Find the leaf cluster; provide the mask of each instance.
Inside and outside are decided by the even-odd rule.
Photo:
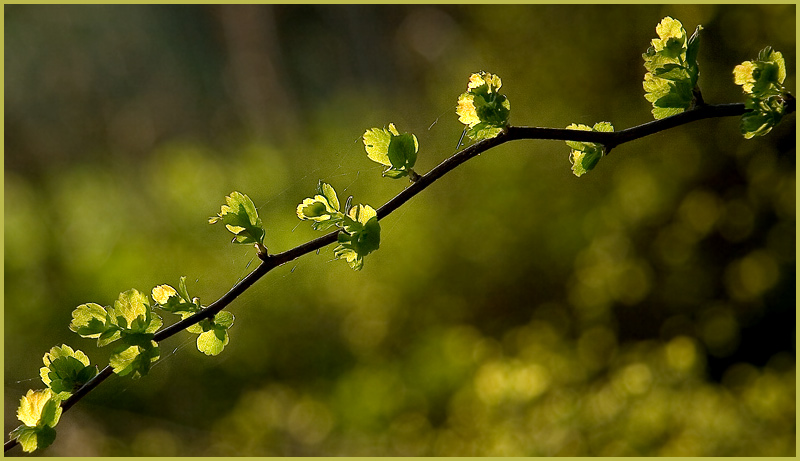
[[[163,324],[161,317],[153,311],[148,297],[134,288],[120,294],[113,307],[89,303],[78,306],[72,313],[73,320],[70,325],[71,330],[86,338],[96,338],[98,347],[102,347],[114,342],[119,341],[112,349],[112,353],[109,359],[115,373],[122,376],[130,374],[135,378],[146,375],[152,363],[159,358],[158,344],[153,340],[154,334]]]
[[[599,161],[606,153],[606,149],[604,145],[597,143],[573,141],[566,141],[566,143],[571,149],[570,156],[570,160],[572,164],[572,170],[575,175],[579,177],[593,169]],[[570,124],[566,129],[601,132],[614,132],[613,124],[607,122],[600,122],[591,127],[581,124]]]
[[[226,199],[227,204],[221,206],[221,211],[217,216],[209,218],[209,223],[213,224],[220,221],[224,223],[226,228],[234,235],[233,243],[242,244],[254,244],[260,253],[266,254],[266,248],[264,245],[265,231],[261,220],[258,215],[257,209],[252,201],[248,196],[237,191],[233,191]]]
[[[58,399],[65,400],[73,393],[97,374],[97,368],[90,365],[90,361],[86,354],[79,350],[75,351],[67,345],[53,347],[43,358],[44,367],[40,368],[40,375],[44,384],[52,391]]]
[[[340,210],[340,203],[334,188],[328,184],[320,181],[317,188],[317,193],[314,197],[306,198],[297,206],[296,213],[301,220],[309,220],[313,222],[312,227],[316,230],[324,230],[333,227],[339,227],[341,231],[337,236],[338,246],[334,248],[334,254],[337,259],[344,259],[353,270],[362,270],[364,257],[380,247],[380,226],[376,210],[368,205],[359,204],[351,207],[351,198],[347,200],[343,211]]]
[[[50,388],[36,391],[30,390],[21,398],[19,407],[17,411],[17,418],[24,423],[13,430],[9,436],[17,439],[25,452],[32,452],[37,449],[49,446],[54,440],[56,436],[56,432],[54,428],[57,424],[62,413],[59,400]]]
[[[397,179],[407,176],[418,177],[413,170],[417,157],[419,146],[416,136],[408,133],[400,133],[391,122],[388,128],[372,128],[367,130],[362,137],[368,156],[371,160],[388,167],[383,173],[383,176]]]
[[[25,452],[31,452],[49,446],[55,438],[56,432],[54,428],[57,424],[62,413],[61,402],[67,399],[77,390],[97,374],[97,368],[91,365],[88,357],[81,350],[74,350],[66,345],[53,347],[42,359],[45,366],[40,369],[40,375],[46,388],[41,390],[30,390],[21,398],[17,413],[17,417],[23,424],[14,429],[10,434],[12,439],[17,439]]]
[[[209,356],[214,356],[219,354],[229,342],[228,330],[234,322],[234,315],[227,311],[220,311],[212,318],[203,320],[186,328],[188,332],[199,335],[196,342],[198,350]],[[160,285],[152,289],[152,297],[158,307],[166,311],[179,315],[184,319],[200,311],[202,307],[198,298],[191,298],[186,287],[186,277],[182,276],[177,290],[169,285]]]
[[[659,38],[651,40],[651,45],[643,56],[644,66],[647,70],[644,79],[643,86],[646,93],[645,97],[653,106],[652,112],[655,120],[678,114],[690,108],[696,101],[696,90],[699,73],[697,58],[699,47],[699,33],[702,27],[698,26],[692,36],[687,38],[687,34],[680,21],[666,16],[655,29]]]
[[[740,124],[740,130],[746,139],[767,134],[779,123],[785,113],[790,96],[783,86],[786,75],[786,68],[784,59],[781,53],[774,50],[768,46],[759,52],[758,58],[753,61],[746,61],[734,68],[734,82],[742,87],[744,93],[749,96],[744,105],[748,111],[743,115]]]
[[[467,91],[459,96],[456,113],[459,117],[459,121],[467,126],[466,135],[477,141],[495,137],[507,127],[510,113],[510,103],[504,94],[498,93],[502,84],[501,79],[495,75],[483,71],[470,75]]]

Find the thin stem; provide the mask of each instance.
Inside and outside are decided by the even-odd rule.
[[[618,145],[673,128],[707,118],[715,118],[742,115],[745,111],[745,104],[702,105],[679,114],[615,132],[598,132],[553,128],[529,127],[507,127],[496,137],[475,143],[452,155],[424,175],[418,177],[407,187],[377,210],[378,219],[384,218],[443,176],[468,160],[492,148],[513,140],[532,139],[593,142],[603,144],[608,152]],[[202,310],[157,332],[153,339],[159,342],[204,319],[212,317],[229,305],[241,294],[274,268],[336,242],[338,231],[334,231],[284,252],[273,255],[259,254],[262,261],[255,269],[220,298]],[[112,367],[108,366],[61,404],[65,412],[113,373]],[[786,114],[795,111],[795,102],[793,97],[787,105]],[[18,444],[14,438],[4,444],[4,452]]]

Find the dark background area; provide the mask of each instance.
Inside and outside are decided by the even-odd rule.
[[[162,358],[143,380],[112,377],[62,417],[54,445],[38,454],[49,456],[350,455],[795,456],[795,114],[765,137],[744,141],[735,118],[704,120],[620,146],[586,177],[574,178],[563,141],[514,141],[467,162],[383,221],[381,247],[356,274],[326,248],[273,271],[232,305],[231,342],[219,357],[204,357],[185,331],[161,344]],[[664,15],[681,20],[689,34],[701,23],[700,86],[707,103],[744,102],[741,88],[733,84],[732,69],[770,44],[787,59],[787,89],[796,91],[795,5],[525,6],[470,5],[248,6],[99,6],[5,5],[5,17],[5,431],[14,429],[20,395],[43,386],[38,377],[43,353],[62,342],[85,351],[94,363],[105,366],[109,352],[67,330],[73,308],[85,302],[111,305],[119,293],[134,287],[144,292],[186,274],[190,293],[208,305],[256,266],[253,249],[231,245],[224,227],[205,224],[234,189],[252,197],[265,224],[269,251],[280,252],[318,236],[293,210],[323,179],[345,196],[377,208],[408,184],[380,177],[381,167],[367,160],[360,138],[365,129],[391,124],[420,138],[418,170],[422,174],[453,153],[462,131],[454,107],[472,72],[483,70],[498,74],[511,104],[511,124],[555,127],[611,121],[618,131],[653,119],[642,88],[644,52]]]

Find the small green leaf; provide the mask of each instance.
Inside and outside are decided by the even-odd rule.
[[[43,390],[30,390],[21,398],[19,407],[17,411],[17,417],[25,425],[31,427],[36,427],[42,425],[46,425],[53,427],[57,424],[62,412],[59,401],[54,393],[48,388]]]
[[[322,195],[318,195],[313,198],[306,198],[297,208],[297,214],[300,219],[305,220],[311,220],[319,222],[323,221],[330,220],[336,212],[328,204],[327,200]]]
[[[12,431],[10,435],[12,439],[17,439],[21,446],[24,452],[31,453],[38,449],[43,449],[52,444],[56,436],[56,431],[51,427],[46,425],[38,427],[30,427],[22,425]]]
[[[156,342],[151,339],[153,335],[131,335],[125,337],[122,342],[115,347],[109,359],[109,364],[113,367],[113,372],[121,376],[131,375],[135,379],[139,378],[147,374],[153,362],[157,361],[160,355],[159,348]]]
[[[12,439],[16,439],[20,444],[24,452],[30,453],[39,448],[38,439],[38,433],[37,428],[24,425],[20,425],[9,434]]]
[[[229,342],[229,338],[226,329],[215,329],[217,328],[204,332],[197,337],[197,344],[198,350],[209,356],[215,356],[219,354]]]
[[[659,38],[651,41],[652,45],[656,52],[672,57],[677,57],[682,50],[686,39],[686,33],[680,21],[674,19],[670,17],[666,17],[657,25],[656,30]]]
[[[214,356],[219,354],[229,342],[229,337],[227,331],[232,325],[234,320],[234,315],[226,311],[221,311],[214,316],[213,320],[205,319],[195,326],[200,327],[193,332],[199,333],[197,341],[198,350],[207,355]]]
[[[160,285],[153,288],[151,295],[156,304],[163,308],[171,304],[180,304],[183,299],[174,288],[168,285]]]
[[[351,235],[339,233],[338,237],[339,245],[334,248],[334,256],[338,259],[344,259],[352,269],[358,271],[363,268],[363,256],[359,255],[352,247],[350,243]]]
[[[56,433],[54,429],[58,422],[62,413],[61,400],[49,389],[35,391],[30,389],[21,399],[17,412],[17,417],[24,424],[11,431],[10,436],[17,439],[25,452],[31,452],[49,446],[55,438]]]
[[[81,336],[87,338],[97,338],[108,329],[108,325],[110,322],[107,311],[100,305],[93,303],[87,303],[79,306],[72,312],[73,319],[69,326],[70,330],[77,333]]]
[[[149,299],[144,294],[134,289],[132,289],[120,294],[119,298],[115,301],[114,310],[118,315],[118,325],[124,325],[119,316],[123,317],[128,331],[139,333],[153,333],[159,329],[163,323],[160,317],[151,310]]]
[[[566,141],[567,145],[571,147],[570,158],[573,173],[579,177],[593,169],[605,154],[605,148],[602,144],[596,143],[586,142]],[[576,130],[602,132],[614,132],[613,124],[606,122],[598,122],[592,127],[581,124],[571,124],[567,128]]]
[[[372,160],[388,167],[383,173],[384,176],[396,179],[408,175],[413,168],[415,164],[419,147],[417,138],[413,134],[405,133],[399,133],[394,124],[390,123],[388,129],[373,128],[366,131],[362,137],[368,157]]]
[[[103,347],[119,339],[121,336],[122,329],[116,325],[112,325],[112,327],[107,330],[100,335],[97,342],[98,347]]]
[[[186,276],[181,276],[179,280],[179,286],[177,290],[169,285],[160,285],[153,288],[151,295],[157,306],[162,309],[177,314],[192,314],[201,309],[199,298],[191,298],[186,287]]]
[[[416,160],[416,156],[418,149],[418,142],[416,138],[413,134],[404,133],[393,137],[389,145],[388,154],[387,154],[393,168],[398,170],[412,168]]]
[[[686,61],[689,67],[698,67],[697,60],[697,56],[699,51],[700,41],[700,31],[704,29],[699,24],[692,35],[689,39],[687,45],[686,57]],[[700,74],[697,72],[692,72],[695,76]]]
[[[386,166],[392,166],[388,156],[389,145],[391,141],[392,134],[388,129],[374,128],[366,130],[362,138],[369,159]],[[395,127],[391,123],[390,128]]]
[[[503,131],[503,127],[499,127],[485,122],[481,122],[467,130],[466,135],[472,139],[476,140],[489,139],[495,137]]]
[[[320,182],[317,188],[318,194],[311,198],[306,198],[298,206],[296,210],[297,216],[302,220],[313,220],[315,229],[324,226],[328,227],[333,224],[341,220],[342,214],[339,210],[339,200],[333,187],[326,183]]]
[[[383,176],[388,177],[394,179],[398,179],[409,175],[409,171],[405,170],[401,170],[389,169],[383,172]]]
[[[227,311],[221,311],[215,315],[213,320],[215,325],[222,327],[226,329],[230,328],[233,324],[235,318],[233,314]]]
[[[338,198],[334,188],[330,185],[319,180],[318,186],[318,190],[321,195],[324,196],[331,209],[338,211],[340,206]]]
[[[265,233],[262,222],[258,215],[257,210],[253,202],[247,195],[235,191],[225,198],[228,205],[222,205],[220,213],[215,217],[209,218],[209,223],[213,224],[219,221],[223,222],[228,230],[235,235],[232,243],[245,244],[255,243],[261,252],[265,251],[264,244]]]
[[[91,366],[88,357],[80,350],[75,351],[66,344],[59,347],[54,347],[44,355],[43,360],[45,367],[40,368],[40,375],[45,385],[53,391],[59,399],[63,400],[67,398],[96,374],[97,368]]]

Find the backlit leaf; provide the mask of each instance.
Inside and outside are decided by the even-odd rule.
[[[468,129],[466,133],[471,139],[478,140],[491,138],[497,136],[507,126],[510,112],[510,104],[506,96],[497,92],[502,85],[500,78],[495,75],[481,71],[470,76],[467,91],[459,96],[456,112],[460,122],[466,125]]]
[[[96,367],[91,367],[88,357],[80,350],[75,351],[67,345],[54,347],[44,355],[43,360],[45,367],[40,368],[40,375],[44,384],[54,392],[61,401],[67,398],[73,392],[84,384],[95,375],[97,371]]]
[[[216,217],[208,218],[211,224],[222,221],[227,229],[235,235],[233,242],[240,244],[256,243],[262,252],[265,234],[261,220],[258,215],[257,210],[253,202],[247,195],[235,191],[225,198],[227,205],[222,205],[220,213]]]

